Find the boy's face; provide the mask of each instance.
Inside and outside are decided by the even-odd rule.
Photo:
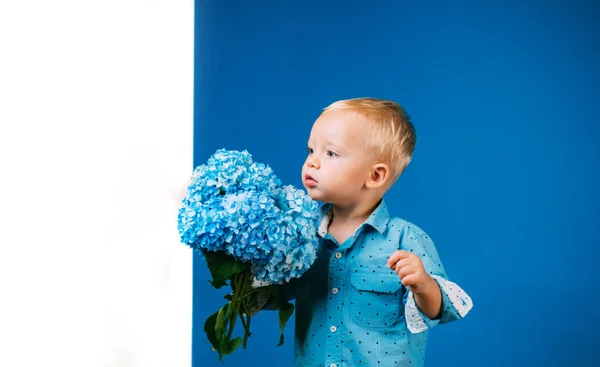
[[[304,186],[311,197],[316,200],[337,205],[347,205],[360,200],[372,165],[371,157],[365,153],[365,125],[351,112],[340,110],[331,110],[322,114],[313,125],[308,143],[308,156],[302,168],[302,177]]]

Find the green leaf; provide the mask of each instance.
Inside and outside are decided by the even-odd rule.
[[[235,339],[231,340],[227,343],[226,343],[221,351],[223,355],[228,355],[230,354],[237,349],[242,342],[242,338],[240,337],[236,337]]]
[[[270,295],[277,296],[278,294],[278,290],[276,286],[275,285],[272,285],[263,287],[256,288],[262,290],[268,294]]]
[[[247,295],[244,299],[244,303],[247,309],[249,310],[257,306],[259,302],[258,300],[259,296],[264,297],[269,297],[269,295],[265,292],[261,290],[254,290],[251,294]]]
[[[223,361],[223,356],[229,355],[235,351],[239,346],[242,342],[242,338],[238,337],[234,338],[236,339],[231,340],[226,343],[222,345],[222,347],[219,351],[219,359],[222,363]]]
[[[216,338],[218,342],[217,346],[223,345],[223,340],[226,336],[227,330],[227,326],[229,319],[227,316],[230,303],[227,303],[221,307],[217,313],[215,324],[215,328]]]
[[[214,252],[205,252],[205,257],[207,264],[212,276],[211,284],[217,289],[218,289],[227,284],[226,280],[230,280],[233,275],[245,271],[249,266],[249,264],[238,261],[232,256],[222,251],[218,251]]]
[[[230,294],[226,294],[224,297],[226,300],[231,301],[232,301],[233,297],[234,296]]]
[[[217,317],[218,312],[215,312],[215,313],[208,317],[205,322],[204,326],[204,330],[207,336],[207,338],[211,344],[214,349],[217,349],[219,342],[216,335],[215,329]]]
[[[228,355],[237,349],[243,340],[239,337],[229,341],[228,326],[230,322],[230,317],[235,308],[231,303],[227,303],[220,308],[219,311],[208,317],[205,322],[204,329],[210,342],[215,350],[219,353],[219,359],[222,363],[223,356]]]
[[[281,346],[284,342],[284,329],[287,322],[293,313],[294,309],[294,305],[288,302],[284,303],[279,303],[279,318],[280,330],[281,332],[279,344],[276,346]]]

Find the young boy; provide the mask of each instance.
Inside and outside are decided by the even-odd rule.
[[[432,240],[418,227],[402,219],[390,218],[383,197],[410,162],[416,143],[415,131],[405,111],[396,102],[367,98],[337,101],[326,108],[314,124],[308,142],[308,156],[302,170],[302,179],[307,192],[313,199],[323,202],[318,230],[320,244],[316,262],[295,284],[289,283],[296,299],[295,365],[332,367],[351,366],[423,366],[428,330],[438,323],[444,323],[464,317],[472,307],[471,299],[455,284],[448,281]]]

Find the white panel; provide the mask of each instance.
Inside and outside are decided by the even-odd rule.
[[[176,222],[177,210],[192,169],[193,47],[193,1],[164,0],[146,1],[119,0],[90,2],[57,0],[53,1],[4,1],[0,3],[0,221],[0,366],[103,366],[118,367],[189,366],[191,362],[191,338],[192,266],[190,250],[179,243]]]

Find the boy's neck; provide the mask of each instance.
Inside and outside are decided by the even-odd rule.
[[[364,201],[361,204],[348,206],[332,205],[331,211],[332,209],[333,216],[329,225],[328,231],[336,240],[340,244],[344,243],[366,220],[378,206],[382,198],[379,198],[375,201]]]
[[[375,200],[365,201],[356,205],[342,206],[333,204],[331,209],[333,213],[333,221],[339,226],[355,226],[356,228],[368,218],[381,202],[382,198],[378,198]]]

